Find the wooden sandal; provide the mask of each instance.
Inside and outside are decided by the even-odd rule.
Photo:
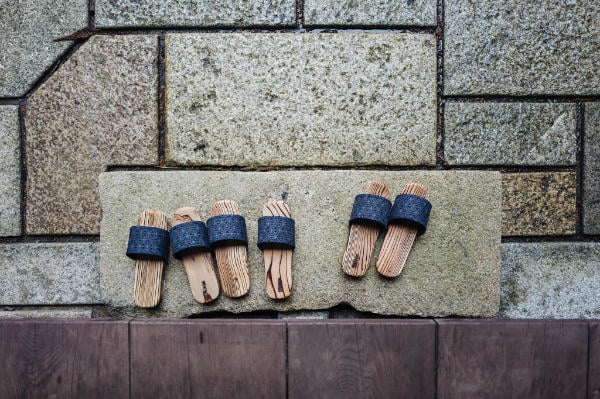
[[[258,240],[257,245],[263,252],[265,267],[265,272],[266,288],[268,296],[273,299],[282,299],[290,296],[292,288],[292,277],[291,268],[293,251],[295,247],[295,223],[291,216],[291,212],[287,203],[283,201],[271,201],[263,207],[263,216],[258,219]]]
[[[235,298],[243,296],[248,292],[250,285],[248,272],[247,253],[247,234],[245,220],[240,214],[241,212],[238,204],[230,200],[223,200],[217,202],[212,206],[207,224],[209,241],[214,250],[223,292],[229,297]]]
[[[351,215],[350,220],[351,225],[346,248],[342,262],[342,270],[347,274],[354,277],[360,277],[364,276],[369,266],[371,260],[372,254],[379,232],[387,226],[387,221],[391,205],[388,188],[382,183],[374,181],[368,181],[365,185],[365,189],[363,193],[356,196]]]
[[[161,295],[163,270],[169,256],[169,234],[167,230],[167,217],[163,212],[155,210],[145,210],[138,216],[138,226],[131,226],[126,255],[135,260],[135,277],[134,300],[135,306],[149,308],[154,307],[159,303]]]
[[[409,183],[402,189],[401,194],[397,196],[391,211],[389,219],[389,226],[376,263],[377,271],[382,275],[388,277],[396,277],[402,272],[415,239],[417,235],[425,233],[431,209],[431,204],[429,201],[429,190],[426,186],[416,183]]]
[[[172,222],[172,226],[170,233],[172,249],[174,257],[182,261],[189,281],[192,294],[196,301],[203,303],[208,303],[213,301],[219,296],[219,286],[211,253],[206,225],[201,221],[199,212],[196,208],[190,207],[178,208],[173,213]]]

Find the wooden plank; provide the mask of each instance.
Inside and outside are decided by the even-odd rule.
[[[588,399],[600,399],[600,321],[594,321],[589,323],[589,359],[588,382]]]
[[[129,396],[128,321],[67,320],[0,320],[0,394],[1,398],[125,398]]]
[[[586,321],[569,321],[551,320],[545,321],[509,320],[438,320],[438,395],[439,399],[450,398],[488,398],[585,398],[586,386],[588,328]]]
[[[268,321],[155,321],[148,320],[131,322],[131,398],[281,398],[286,396],[286,372],[285,361],[286,327],[284,322]]]
[[[344,320],[319,322],[288,322],[289,383],[289,398],[364,398],[379,397],[416,398],[433,398],[435,394],[435,324],[429,320]]]

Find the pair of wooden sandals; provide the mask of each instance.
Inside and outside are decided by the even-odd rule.
[[[211,250],[214,253],[223,291],[226,296],[236,298],[246,295],[250,287],[247,257],[247,237],[245,220],[237,203],[230,200],[217,201],[212,207],[206,224],[202,222],[198,209],[189,207],[177,209],[173,213],[171,230],[167,231],[168,226],[166,214],[156,210],[144,210],[138,218],[138,225],[130,228],[127,256],[135,260],[135,277],[134,300],[136,306],[148,308],[156,306],[160,302],[163,270],[169,256],[169,243],[172,247],[174,257],[181,260],[186,270],[193,297],[200,303],[212,303],[219,295],[219,286]],[[258,246],[263,252],[267,295],[273,299],[283,299],[291,295],[292,285],[291,267],[295,236],[295,226],[288,204],[282,201],[271,201],[263,207],[263,217],[258,219]]]
[[[416,183],[408,183],[396,198],[393,207],[389,199],[390,195],[389,189],[382,183],[374,181],[370,181],[365,184],[364,192],[356,196],[350,220],[351,226],[347,244],[342,263],[342,268],[345,273],[354,277],[361,277],[365,275],[371,262],[372,255],[380,230],[388,228],[376,262],[376,269],[383,276],[392,278],[399,276],[405,265],[416,236],[425,233],[432,205],[429,201],[429,190],[426,186]]]

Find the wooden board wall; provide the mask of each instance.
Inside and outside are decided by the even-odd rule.
[[[600,399],[600,321],[566,321],[426,319],[311,320],[299,321],[242,319],[229,320],[26,320],[0,319],[0,398],[237,398],[344,398],[348,397],[457,398],[579,398]]]

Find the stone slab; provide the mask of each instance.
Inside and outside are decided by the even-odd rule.
[[[208,34],[174,34],[166,36],[167,128],[166,158],[168,163],[184,165],[238,165],[249,166],[272,165],[435,165],[436,119],[436,61],[434,36],[426,34],[373,34],[357,33],[331,34],[257,33]]]
[[[584,162],[583,191],[583,226],[585,234],[600,234],[600,103],[586,103],[585,106]]]
[[[304,26],[351,26],[378,25],[391,26],[395,25],[408,26],[436,26],[436,0],[412,1],[400,1],[386,0],[374,2],[362,0],[357,1],[349,0],[338,1],[334,0],[304,0]]]
[[[576,104],[516,103],[470,103],[448,102],[445,105],[444,118],[445,134],[444,139],[445,157],[449,164],[458,165],[575,165],[577,144],[576,119]]]
[[[431,171],[393,172],[395,171],[348,171],[207,172],[197,171],[127,172],[104,172],[100,178],[100,191],[104,211],[101,230],[101,286],[103,302],[122,309],[125,314],[140,314],[152,316],[182,316],[211,311],[230,311],[235,313],[269,309],[280,311],[327,309],[344,302],[359,310],[383,314],[434,316],[460,315],[477,316],[495,316],[499,307],[498,280],[500,232],[500,176],[498,172],[460,171],[445,172]],[[163,298],[157,310],[139,312],[133,308],[134,262],[125,256],[129,228],[143,209],[152,208],[169,212],[181,206],[197,206],[204,218],[213,202],[225,198],[236,199],[246,219],[249,239],[250,292],[243,299],[233,300],[221,295],[213,305],[204,306],[194,301],[182,264],[171,258],[165,272]],[[385,182],[393,193],[398,193],[403,185],[411,181],[417,181],[430,186],[433,209],[427,233],[418,238],[402,275],[396,279],[384,279],[377,274],[373,264],[364,279],[351,279],[341,272],[341,262],[349,230],[348,223],[354,196],[360,192],[364,183],[372,179]],[[293,259],[293,294],[287,301],[273,301],[267,297],[264,282],[264,264],[256,243],[257,218],[262,215],[262,206],[271,198],[287,199],[296,222],[296,249]]]
[[[598,71],[598,55],[600,51],[600,3],[594,0],[574,1],[552,0],[541,2],[513,0],[504,1],[488,0],[479,1],[465,0],[447,0],[445,4],[444,49],[444,93],[451,95],[483,94],[518,95],[538,94],[569,95],[600,95],[600,75]]]
[[[94,304],[99,302],[99,252],[97,243],[17,243],[15,244],[0,244],[0,280],[8,283],[0,286],[0,305],[37,305]]]
[[[296,0],[273,0],[261,1],[227,0],[142,0],[135,1],[127,0],[96,0],[95,6],[97,27],[135,27],[196,26],[220,26],[237,27],[260,26],[291,26],[296,24]]]
[[[576,182],[577,178],[575,172],[543,172],[538,173],[506,173],[502,175],[503,199],[503,236],[556,235],[564,235],[575,234],[577,217],[576,202]]]
[[[92,318],[92,307],[56,307],[52,308],[44,307],[42,308],[33,308],[9,310],[0,310],[0,318]]]
[[[277,316],[278,319],[291,320],[310,320],[329,319],[329,311],[293,311],[291,312],[287,312],[279,313]]]
[[[0,0],[0,13],[2,17],[0,23],[0,72],[0,96],[19,97],[25,94],[30,88],[69,46],[72,42],[54,42],[54,40],[65,36],[87,26],[88,18],[88,0],[63,0],[53,1],[27,0],[16,2],[12,0]]]
[[[600,244],[571,242],[567,243],[549,242],[551,243],[510,243],[502,244],[501,289],[501,316],[505,318],[550,318],[573,319],[596,319],[600,317],[600,273]]]
[[[98,234],[101,214],[97,184],[98,175],[109,165],[154,165],[158,163],[157,79],[157,37],[141,35],[127,36],[112,36],[102,35],[92,37],[47,81],[29,98],[26,119],[27,189],[26,229],[28,234]]]
[[[20,153],[20,133],[18,111],[18,106],[14,105],[0,106],[0,236],[18,236],[21,232],[21,176]]]

